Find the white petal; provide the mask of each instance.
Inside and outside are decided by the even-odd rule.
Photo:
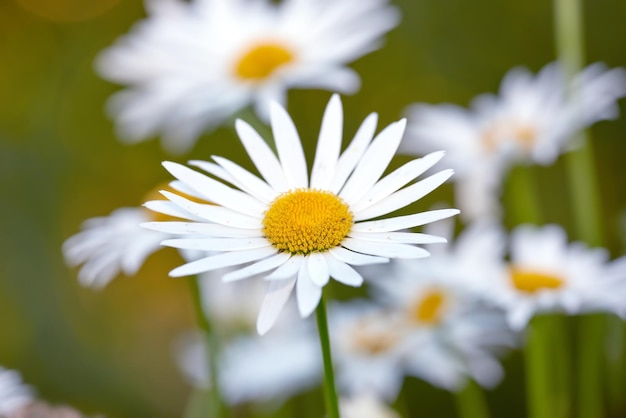
[[[335,173],[330,190],[336,194],[342,189],[347,179],[353,171],[361,157],[366,150],[373,137],[377,124],[377,114],[372,113],[363,121],[353,139],[344,152],[340,156],[336,166]]]
[[[277,197],[278,193],[273,189],[264,181],[259,178],[242,167],[236,164],[231,161],[217,156],[211,157],[230,174],[237,180],[237,184],[241,189],[257,198],[265,203],[272,202]]]
[[[381,201],[363,210],[354,212],[354,221],[374,218],[394,211],[406,206],[420,199],[431,192],[442,184],[453,175],[453,170],[444,170],[416,183],[398,191],[392,194]]]
[[[352,227],[352,231],[363,232],[386,232],[415,227],[450,217],[458,214],[460,210],[454,209],[440,209],[404,216],[390,218],[374,221],[355,223]]]
[[[236,251],[271,246],[271,243],[265,237],[254,237],[250,238],[201,238],[179,239],[171,239],[162,241],[161,245],[182,249],[205,251]]]
[[[349,249],[366,254],[374,255],[391,258],[421,258],[429,256],[429,252],[421,248],[405,244],[387,243],[366,241],[350,238],[346,238],[342,243],[342,245]]]
[[[433,235],[420,233],[400,232],[385,232],[381,233],[359,232],[350,232],[349,236],[356,239],[362,240],[384,242],[391,242],[409,244],[423,244],[444,243],[448,242],[445,238]]]
[[[290,259],[291,255],[287,253],[280,253],[267,258],[241,269],[227,273],[222,277],[222,281],[227,282],[238,280],[262,273],[281,266]]]
[[[271,187],[278,192],[280,192],[288,190],[288,184],[283,173],[280,163],[275,155],[267,144],[251,126],[245,122],[238,119],[235,124],[235,126],[241,141],[248,154],[259,172]]]
[[[245,193],[231,188],[220,182],[180,164],[169,162],[164,162],[163,165],[173,176],[191,187],[204,196],[205,196],[209,203],[213,203],[250,216],[261,217],[263,213],[267,208],[265,204]]]
[[[191,160],[187,162],[190,165],[199,168],[204,171],[215,176],[216,177],[238,187],[238,188],[242,189],[236,178],[226,171],[224,168],[217,164],[212,162],[201,160]],[[182,192],[193,195],[197,194],[192,188],[190,192],[185,190],[181,190]],[[191,189],[188,186],[187,189]],[[172,183],[169,184],[172,186]]]
[[[272,130],[278,154],[285,178],[290,188],[304,188],[308,187],[307,165],[299,136],[295,126],[292,120],[285,110],[277,102],[272,102],[270,106]]]
[[[332,181],[335,173],[335,168],[338,160],[341,147],[343,124],[343,112],[339,95],[334,94],[331,98],[326,108],[323,118],[319,136],[315,155],[315,159],[312,170],[310,188],[314,188],[326,190],[330,187]]]
[[[304,257],[297,255],[298,256],[293,256],[286,262],[269,275],[264,278],[267,280],[278,280],[289,279],[296,276],[301,267]]]
[[[287,301],[296,282],[296,278],[291,280],[277,281],[271,281],[269,285],[263,301],[257,321],[257,332],[262,335],[269,331],[276,321],[285,304]]]
[[[144,228],[169,234],[199,234],[220,237],[234,238],[243,237],[259,237],[264,235],[260,229],[245,229],[225,226],[225,225],[201,222],[178,222],[172,221],[170,222],[148,222],[140,224]]]
[[[143,206],[152,211],[163,214],[173,217],[177,218],[194,220],[199,221],[206,221],[202,217],[196,216],[189,212],[184,210],[179,206],[172,202],[164,200],[156,200],[152,201],[149,201],[143,204]]]
[[[395,153],[401,140],[406,124],[406,119],[403,119],[398,122],[393,123],[388,126],[381,132],[377,136],[365,152],[339,195],[343,199],[350,205],[359,200],[374,184],[382,175]]]
[[[206,204],[200,204],[192,201],[170,192],[162,191],[161,193],[181,208],[202,219],[220,224],[238,228],[251,229],[255,229],[259,230],[263,227],[260,219],[249,216],[236,212],[224,207]]]
[[[411,181],[415,179],[437,163],[443,156],[445,152],[441,151],[427,155],[422,158],[410,161],[382,179],[371,188],[371,190],[350,208],[355,212],[364,209],[378,202],[403,187]]]
[[[328,266],[328,270],[331,277],[340,282],[349,286],[358,287],[362,285],[363,281],[363,277],[355,270],[347,264],[339,260],[330,253],[325,253],[325,259]]]
[[[329,280],[329,272],[328,267],[325,260],[324,255],[318,252],[314,252],[305,257],[306,263],[306,267],[308,270],[309,275],[313,283],[321,287],[325,286]]]
[[[188,263],[176,268],[168,274],[172,277],[178,277],[196,274],[221,268],[242,264],[248,262],[255,261],[272,255],[276,253],[276,249],[270,246],[261,248],[232,252],[228,252],[204,258]]]
[[[313,283],[308,273],[308,269],[304,267],[299,269],[297,281],[296,290],[299,311],[302,318],[307,317],[315,310],[322,296],[322,288]]]
[[[328,250],[335,258],[348,264],[360,266],[363,265],[385,263],[389,262],[389,258],[381,257],[358,253],[341,247],[335,247],[335,248]]]

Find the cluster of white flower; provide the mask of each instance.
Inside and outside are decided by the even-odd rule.
[[[525,69],[512,69],[502,82],[499,96],[483,95],[474,100],[469,111],[453,105],[411,105],[406,117],[376,132],[377,114],[368,115],[343,150],[343,108],[338,94],[331,97],[322,120],[315,156],[310,172],[298,130],[284,107],[287,88],[308,87],[351,93],[359,88],[359,76],[345,65],[380,46],[381,36],[398,23],[398,12],[383,0],[286,0],[278,4],[262,0],[148,0],[149,17],[99,57],[98,68],[106,78],[130,86],[113,97],[110,104],[122,137],[134,142],[162,133],[168,151],[187,152],[201,134],[230,119],[251,103],[261,119],[270,121],[275,147],[271,148],[251,125],[240,119],[232,122],[257,174],[217,155],[211,161],[191,160],[188,166],[166,161],[163,166],[175,178],[159,198],[150,200],[142,207],[118,209],[108,217],[87,220],[83,231],[67,240],[63,249],[69,265],[83,265],[78,276],[82,284],[102,288],[120,273],[135,275],[147,257],[163,245],[180,250],[187,263],[169,272],[172,277],[199,275],[205,314],[213,319],[222,344],[217,380],[228,404],[287,397],[320,382],[321,360],[310,323],[292,318],[310,316],[323,300],[323,291],[331,279],[355,288],[367,281],[372,298],[330,305],[330,323],[339,387],[346,396],[341,407],[346,416],[397,417],[385,404],[396,399],[406,376],[417,377],[449,391],[461,391],[469,380],[489,388],[499,383],[505,373],[497,358],[520,342],[518,336],[534,314],[556,312],[579,314],[594,311],[625,314],[626,258],[610,261],[607,251],[569,242],[561,226],[518,226],[508,235],[500,224],[499,194],[508,168],[518,162],[547,165],[574,146],[574,134],[596,122],[617,117],[617,99],[626,95],[625,71],[593,64],[568,83],[558,64],[549,64],[535,78]],[[456,205],[462,209],[466,228],[455,238],[453,222],[438,222],[460,213],[455,208],[398,214],[449,180],[455,171]],[[196,386],[209,386],[207,348],[194,337],[184,339],[175,352],[182,370]],[[397,150],[424,155],[386,173]],[[443,158],[449,168],[417,180]]]

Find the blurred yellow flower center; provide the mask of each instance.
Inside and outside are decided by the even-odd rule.
[[[536,142],[537,132],[535,128],[529,124],[513,121],[509,122],[498,122],[486,129],[483,135],[483,141],[487,149],[492,151],[508,141],[512,141],[517,144],[518,147],[526,151],[530,150]]]
[[[418,299],[411,307],[410,313],[413,320],[421,324],[434,325],[438,324],[441,320],[444,312],[445,304],[448,296],[440,290],[430,290],[422,297]]]
[[[239,78],[250,80],[262,80],[267,78],[280,67],[294,60],[292,52],[280,44],[268,43],[263,43],[255,46],[244,53],[236,64],[234,71]]]
[[[531,293],[535,293],[540,290],[545,289],[558,289],[564,284],[564,280],[557,276],[531,270],[526,270],[522,268],[511,267],[510,270],[511,279],[515,288],[523,292]]]
[[[151,190],[144,198],[144,202],[155,200],[168,200],[159,192],[163,190],[171,192],[194,202],[204,204],[212,204],[211,202],[201,199],[197,197],[186,194],[174,189],[166,182],[160,184],[156,187]],[[176,217],[148,210],[149,214],[153,221],[179,221],[182,219]]]
[[[396,324],[391,323],[387,320],[377,320],[377,318],[366,317],[357,322],[351,330],[350,335],[353,348],[357,351],[371,355],[375,355],[387,352],[397,344],[400,336],[395,332],[396,328]]]
[[[283,194],[271,203],[263,220],[263,231],[268,240],[281,251],[286,251],[293,254],[308,254],[312,252],[323,252],[339,245],[349,232],[353,223],[353,217],[347,205],[338,196],[329,192],[310,189],[298,189]]]

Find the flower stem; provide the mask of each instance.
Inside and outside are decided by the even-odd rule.
[[[459,418],[489,418],[490,415],[486,401],[481,387],[472,380],[468,380],[466,384],[462,389],[455,393],[455,397],[458,413]]]
[[[527,416],[530,418],[554,418],[552,399],[552,387],[550,378],[552,367],[549,345],[550,335],[549,318],[542,315],[533,317],[527,329],[528,334],[525,349],[525,359],[527,386],[528,411]]]
[[[221,417],[225,408],[222,398],[219,385],[217,362],[217,358],[219,354],[219,345],[213,331],[213,328],[203,307],[198,277],[192,277],[189,281],[195,314],[202,333],[204,345],[206,352],[208,375],[210,379],[211,390],[206,392],[209,398],[207,400],[210,410],[208,417],[215,418]]]
[[[316,316],[322,352],[324,368],[324,390],[326,407],[329,418],[340,418],[337,395],[335,387],[333,366],[332,362],[331,351],[325,299],[323,294],[316,310]]]

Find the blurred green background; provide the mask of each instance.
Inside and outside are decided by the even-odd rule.
[[[135,0],[1,0],[0,5],[0,305],[0,365],[18,370],[46,401],[73,405],[87,413],[104,413],[111,418],[180,418],[189,390],[172,362],[172,343],[179,334],[195,326],[185,280],[167,278],[167,272],[179,263],[176,253],[166,249],[151,257],[136,277],[118,279],[101,292],[79,287],[75,271],[65,266],[61,252],[62,241],[79,231],[81,222],[91,217],[107,215],[120,206],[138,206],[153,185],[170,178],[159,164],[163,160],[207,159],[212,153],[242,159],[244,153],[230,128],[223,128],[202,138],[190,154],[178,158],[165,154],[156,140],[132,146],[119,144],[104,110],[105,100],[120,87],[101,80],[93,70],[94,56],[144,15],[143,3]],[[464,106],[477,94],[496,91],[502,76],[513,66],[524,65],[535,71],[555,58],[551,2],[540,0],[516,1],[394,0],[402,14],[402,23],[386,37],[386,46],[352,64],[364,81],[361,92],[343,99],[346,116],[346,132],[352,133],[366,114],[377,110],[381,127],[401,117],[404,107],[413,102],[453,102]],[[626,204],[626,116],[616,121],[602,122],[592,129],[601,186],[605,232],[612,255],[623,254]],[[621,0],[587,0],[585,9],[587,61],[626,67],[626,2]],[[507,372],[504,382],[488,395],[495,417],[525,417],[523,372],[519,352],[504,359]],[[540,190],[548,222],[559,222],[571,231],[571,215],[566,197],[562,160],[550,168],[533,168],[542,179]],[[288,105],[311,155],[328,92],[291,91]],[[416,380],[409,380],[403,395],[421,416],[455,416],[448,394]],[[612,412],[616,418],[626,414],[619,405]],[[449,185],[437,197],[450,197]],[[626,113],[625,101],[621,102],[622,114]]]

